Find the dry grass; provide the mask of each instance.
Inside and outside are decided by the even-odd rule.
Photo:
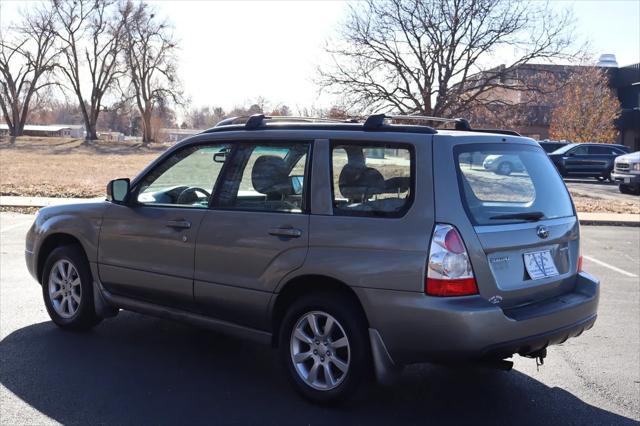
[[[586,195],[582,193],[577,193],[570,191],[575,205],[578,212],[601,213],[627,213],[640,214],[640,202],[636,201],[631,201],[627,199],[622,199],[613,201],[609,199],[605,199]]]
[[[162,152],[166,149],[166,145],[143,147],[136,145],[121,143],[98,142],[89,144],[73,139],[20,137],[15,143],[10,143],[8,138],[0,138],[0,195],[44,196],[53,197],[95,197],[104,195],[107,182],[112,179],[120,177],[133,177]],[[622,199],[613,201],[577,193],[571,193],[578,212],[640,213],[640,203]],[[394,171],[393,175],[398,175],[398,171]]]
[[[14,143],[10,143],[8,138],[0,139],[0,195],[11,195],[63,197],[94,197],[104,195],[106,185],[109,180],[120,177],[133,177],[146,165],[160,154],[167,146],[143,147],[135,145],[120,143],[96,142],[87,144],[80,140],[64,138],[39,138],[21,137]]]

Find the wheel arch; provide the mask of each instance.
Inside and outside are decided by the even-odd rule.
[[[61,232],[57,232],[49,235],[44,239],[39,248],[37,258],[37,276],[40,283],[42,284],[43,280],[43,272],[45,263],[50,254],[58,247],[73,245],[78,246],[85,260],[88,265],[88,259],[86,251],[80,240],[76,237],[68,233]]]
[[[285,283],[280,291],[275,295],[270,314],[272,325],[272,346],[278,347],[279,329],[288,307],[301,296],[315,292],[320,293],[334,293],[347,298],[353,302],[358,308],[360,314],[364,320],[368,328],[369,322],[365,310],[359,298],[354,290],[348,285],[342,281],[326,275],[311,274],[294,277]]]

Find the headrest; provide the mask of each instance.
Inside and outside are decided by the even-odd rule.
[[[352,200],[364,200],[373,195],[383,193],[385,188],[385,183],[384,178],[380,172],[376,169],[364,166],[359,166],[348,164],[343,167],[339,177],[339,188],[343,197]]]
[[[263,194],[291,195],[293,191],[285,161],[281,157],[270,155],[264,155],[257,158],[252,169],[252,184],[255,190]]]

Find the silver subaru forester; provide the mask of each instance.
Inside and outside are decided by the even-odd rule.
[[[31,274],[41,284],[46,308],[53,321],[65,329],[86,330],[123,309],[187,322],[278,347],[286,374],[299,392],[315,401],[324,402],[347,398],[372,373],[382,382],[390,382],[406,364],[425,362],[459,363],[474,362],[509,369],[513,354],[544,360],[546,348],[590,329],[596,319],[600,283],[581,269],[579,225],[571,198],[556,169],[536,142],[510,131],[473,129],[464,119],[374,115],[362,122],[255,116],[227,120],[170,148],[135,178],[110,181],[105,201],[48,207],[40,210],[26,238],[26,263]],[[488,156],[517,159],[522,166],[507,173],[495,173],[482,166]],[[454,126],[442,131],[422,124],[438,120]]]

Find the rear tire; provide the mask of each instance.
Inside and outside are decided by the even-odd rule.
[[[497,168],[496,171],[497,174],[502,175],[508,176],[509,175],[513,172],[513,166],[510,162],[506,161],[500,163]]]
[[[43,299],[48,313],[53,322],[61,328],[71,330],[88,330],[100,322],[101,318],[96,315],[93,296],[93,280],[86,258],[80,247],[74,245],[60,246],[53,250],[45,262],[42,278]]]
[[[329,403],[347,400],[354,396],[363,381],[370,377],[372,370],[370,347],[365,319],[359,314],[360,310],[354,303],[338,294],[323,293],[304,296],[293,303],[287,311],[280,327],[279,343],[279,352],[282,364],[290,381],[300,394],[311,401],[319,403]]]

